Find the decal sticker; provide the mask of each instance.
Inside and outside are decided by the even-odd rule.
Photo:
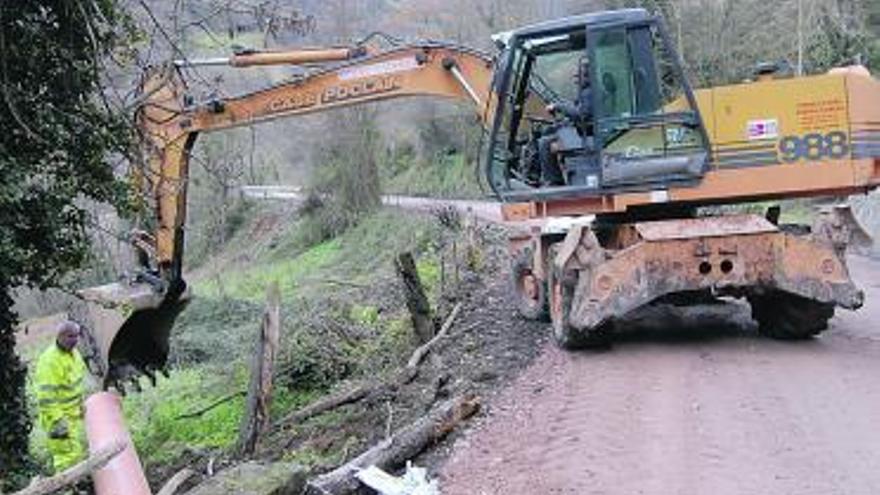
[[[656,191],[651,191],[650,196],[650,201],[653,203],[664,203],[669,201],[669,196],[667,190],[654,190]]]
[[[408,58],[396,59],[360,67],[356,67],[340,70],[338,74],[338,78],[343,81],[383,75],[412,70],[419,67],[419,64],[415,57],[406,57]]]
[[[778,119],[763,119],[761,120],[750,120],[747,124],[747,136],[748,140],[774,139],[778,137],[779,131]]]

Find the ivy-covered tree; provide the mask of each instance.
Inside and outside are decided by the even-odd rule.
[[[89,254],[85,202],[96,201],[123,206],[127,188],[115,175],[106,158],[112,154],[118,157],[129,149],[130,131],[124,120],[103,97],[102,74],[107,61],[123,55],[119,50],[128,45],[134,31],[130,19],[114,0],[0,0],[0,419],[0,492],[8,491],[25,482],[29,474],[28,435],[31,427],[25,395],[25,370],[15,351],[16,316],[12,310],[11,289],[21,286],[44,288],[57,284],[65,273],[80,266]]]

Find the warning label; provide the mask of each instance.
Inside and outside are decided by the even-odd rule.
[[[844,123],[845,102],[841,99],[830,99],[828,100],[822,100],[798,103],[796,107],[797,122],[801,132],[814,131],[840,127]]]

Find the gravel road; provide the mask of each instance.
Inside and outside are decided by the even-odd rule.
[[[829,331],[813,341],[779,342],[758,337],[744,305],[733,304],[674,313],[653,313],[633,322],[609,352],[565,352],[547,344],[539,358],[489,404],[487,416],[457,441],[439,476],[444,495],[519,494],[744,494],[851,495],[880,493],[880,262],[855,257],[850,261],[854,276],[866,291],[867,305],[856,313],[839,310]]]

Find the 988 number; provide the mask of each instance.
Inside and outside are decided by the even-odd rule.
[[[840,130],[826,134],[813,133],[800,136],[786,136],[779,141],[779,151],[782,160],[786,162],[794,162],[802,160],[814,161],[828,158],[835,159],[844,158],[850,152],[846,134]]]

